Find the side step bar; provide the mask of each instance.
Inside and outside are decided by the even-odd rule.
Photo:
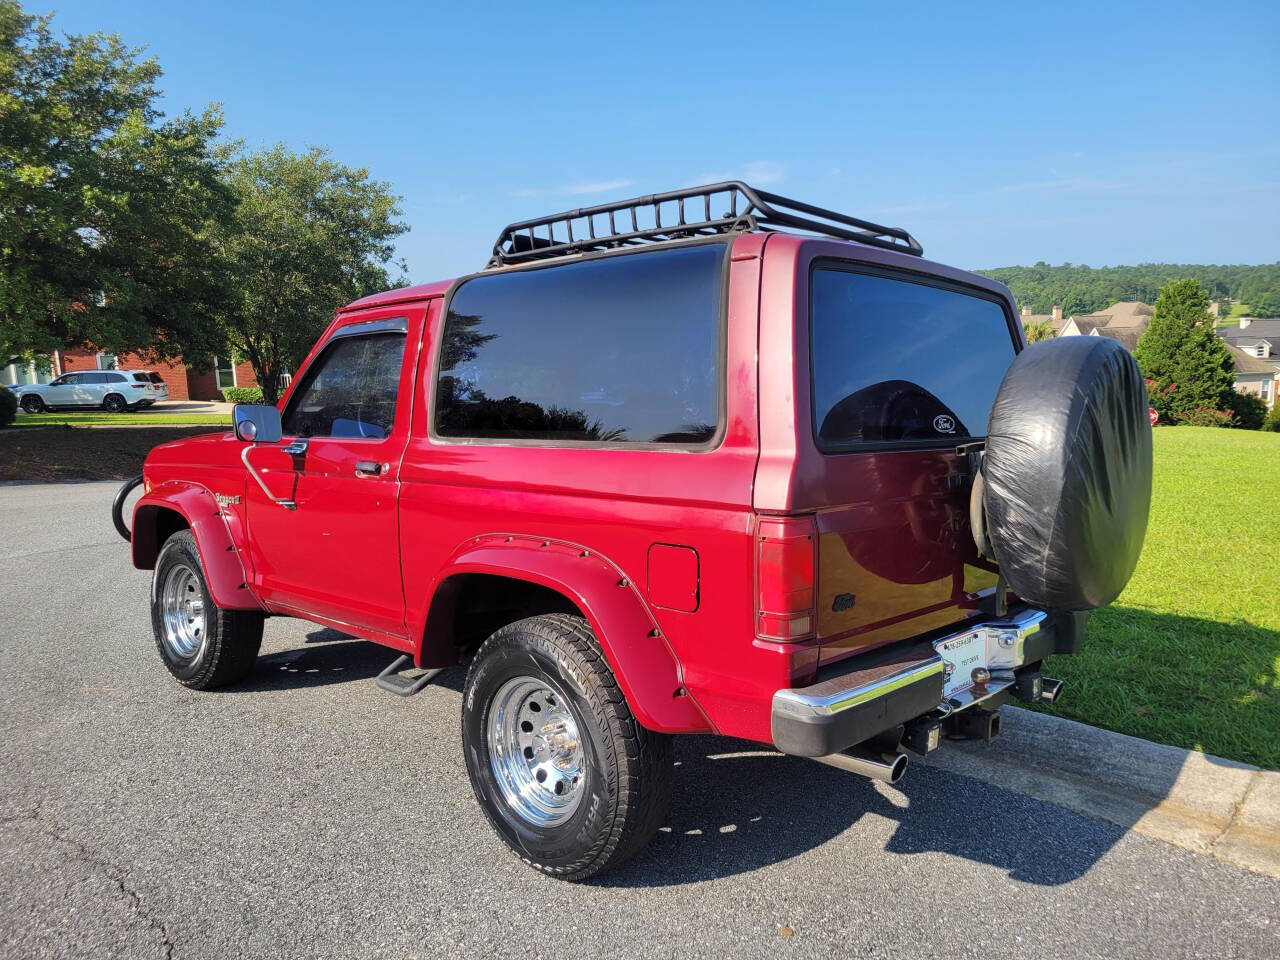
[[[399,697],[407,697],[419,692],[433,679],[442,672],[442,668],[428,670],[416,677],[403,676],[399,672],[411,663],[411,656],[402,655],[386,667],[376,678],[376,686]]]

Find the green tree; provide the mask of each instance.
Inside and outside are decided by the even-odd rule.
[[[1253,300],[1249,302],[1250,312],[1253,316],[1261,318],[1269,318],[1280,317],[1280,292],[1266,291],[1257,294]]]
[[[314,148],[298,155],[279,145],[264,151],[241,155],[228,164],[227,181],[238,202],[235,217],[222,242],[234,296],[222,322],[228,346],[250,362],[262,387],[264,403],[276,403],[281,370],[296,369],[339,307],[353,299],[394,286],[386,266],[395,263],[393,241],[408,228],[398,221],[400,200],[384,182],[371,180],[367,170],[350,168],[335,161],[324,149]]]
[[[1148,329],[1138,341],[1135,355],[1147,381],[1151,402],[1165,421],[1198,408],[1222,411],[1230,410],[1234,387],[1234,364],[1224,341],[1213,333],[1212,318],[1208,312],[1209,297],[1196,279],[1186,278],[1167,283],[1160,291]]]
[[[219,181],[212,146],[223,122],[216,108],[163,121],[157,108],[159,65],[113,35],[55,37],[48,17],[30,16],[13,0],[0,0],[0,357],[36,357],[61,347],[89,343],[109,351],[150,350],[157,356],[210,352],[217,342],[216,314],[225,295],[212,238],[214,225],[230,215],[231,197]]]
[[[1049,321],[1039,320],[1029,322],[1024,327],[1024,331],[1025,337],[1028,343],[1035,343],[1045,340],[1052,339],[1056,335],[1052,325]]]
[[[1268,412],[1265,403],[1256,395],[1232,390],[1232,395],[1228,400],[1228,407],[1234,416],[1235,424],[1244,429],[1258,430],[1262,428]]]

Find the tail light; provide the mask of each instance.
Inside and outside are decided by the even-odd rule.
[[[814,610],[816,529],[812,516],[799,518],[760,519],[757,528],[757,636],[763,639],[786,641],[804,640],[814,636],[816,615]]]

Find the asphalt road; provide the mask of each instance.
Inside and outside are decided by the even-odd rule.
[[[1280,955],[1280,883],[942,770],[915,767],[897,789],[734,741],[688,737],[678,748],[677,788],[669,824],[646,852],[621,871],[578,886],[543,878],[517,862],[493,835],[470,795],[457,738],[461,672],[452,670],[418,696],[402,701],[376,689],[371,679],[393,655],[296,620],[270,620],[259,670],[244,687],[208,694],[186,691],[168,677],[152,645],[147,607],[149,574],[133,570],[107,516],[114,484],[0,487],[0,952],[7,957],[661,957],[843,956],[1274,957]]]

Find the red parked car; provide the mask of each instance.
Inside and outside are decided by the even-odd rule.
[[[1150,430],[1142,379],[1130,355],[1108,338],[1067,338],[1026,349],[1010,291],[986,278],[926,261],[910,234],[730,182],[578,210],[507,227],[484,270],[458,280],[389,291],[341,308],[277,407],[237,406],[234,431],[160,445],[147,458],[131,527],[133,565],[153,571],[152,622],[160,658],[180,683],[201,690],[237,681],[254,667],[266,615],[303,617],[402,652],[378,683],[407,696],[445,667],[469,660],[460,727],[473,791],[499,834],[525,862],[552,876],[580,880],[625,860],[661,826],[672,790],[674,734],[711,733],[748,739],[891,781],[903,775],[908,753],[935,750],[942,735],[995,737],[1004,700],[1051,700],[1062,686],[1039,672],[1044,657],[1078,649],[1086,610],[1112,601],[1129,577],[1142,543],[1150,494]]]

